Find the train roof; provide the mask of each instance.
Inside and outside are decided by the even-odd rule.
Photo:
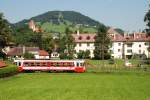
[[[30,59],[25,59],[21,60],[14,60],[14,62],[23,61],[33,62],[31,61],[38,62],[36,61],[44,62],[48,61],[55,62],[72,62],[77,61],[84,62],[84,60],[82,59],[69,60],[42,60],[32,59],[28,60]]]

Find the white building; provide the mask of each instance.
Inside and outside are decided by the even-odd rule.
[[[50,59],[49,54],[47,51],[43,50],[39,50],[37,54],[34,55],[35,59]]]
[[[144,54],[148,57],[149,53],[148,55],[148,42],[150,39],[150,37],[147,37],[145,33],[136,33],[128,35],[122,35],[116,32],[113,32],[112,29],[110,30],[108,30],[110,38],[111,38],[112,43],[112,47],[110,47],[111,55],[114,58],[121,58],[119,59],[126,58],[130,58],[134,56],[136,54]],[[80,33],[79,35],[79,31],[77,34],[72,34],[72,35],[75,39],[76,44],[75,49],[77,53],[81,50],[84,51],[88,50],[90,51],[90,55],[92,59],[94,56],[93,52],[95,48],[94,43],[96,35],[95,33]]]
[[[93,52],[95,48],[94,43],[95,39],[95,35],[97,34],[92,33],[94,34],[90,33],[92,34],[88,34],[84,33],[86,34],[72,34],[73,38],[74,37],[76,44],[75,49],[77,53],[82,50],[83,51],[89,50],[90,52],[90,57],[92,57],[93,59],[94,55]]]

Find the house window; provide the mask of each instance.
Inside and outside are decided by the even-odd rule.
[[[147,46],[148,44],[148,42],[143,43]]]
[[[121,43],[118,43],[118,46],[121,46]]]
[[[132,53],[132,50],[130,49],[126,51],[128,52],[126,53]]]
[[[79,43],[79,47],[81,47],[81,43]]]
[[[110,50],[110,53],[113,54],[114,54],[113,50]]]
[[[82,36],[81,36],[77,39],[82,40]]]
[[[87,47],[90,46],[90,43],[87,43]]]
[[[132,44],[127,44],[127,47],[132,47]]]
[[[139,50],[139,54],[141,54],[141,50]]]
[[[122,50],[118,49],[118,53],[119,52]]]
[[[90,40],[90,36],[87,36],[87,40]]]
[[[141,44],[138,46],[141,47]]]

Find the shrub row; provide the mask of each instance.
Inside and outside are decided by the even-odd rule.
[[[10,64],[11,65],[6,66],[8,67],[0,68],[0,78],[2,78],[14,75],[18,73],[18,71],[17,66]]]

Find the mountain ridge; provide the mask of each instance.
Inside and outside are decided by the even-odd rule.
[[[18,26],[18,27],[23,25],[27,23],[31,20],[35,20],[33,21],[38,22],[44,23],[47,22],[51,22],[55,24],[59,24],[59,19],[67,20],[68,21],[74,24],[79,24],[93,26],[97,26],[98,24],[102,24],[101,23],[87,16],[80,13],[81,12],[71,11],[61,11],[57,10],[59,11],[49,11],[42,14],[36,15],[38,16],[30,17],[32,18],[22,20],[16,23],[14,23],[14,26]]]

